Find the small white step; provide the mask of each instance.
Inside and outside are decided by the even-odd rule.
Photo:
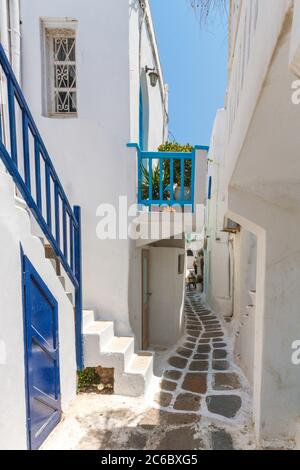
[[[91,321],[87,326],[83,325],[84,351],[84,362],[86,367],[96,367],[101,365],[100,360],[101,352],[107,344],[111,341],[114,336],[114,327],[113,322],[97,321]]]
[[[113,337],[111,341],[101,350],[101,355],[103,367],[115,367],[115,374],[121,374],[125,371],[129,364],[131,360],[134,353],[134,339],[131,337]]]
[[[134,354],[134,337],[118,337],[114,336],[114,322],[94,321],[94,311],[83,311],[84,366],[86,367],[95,367],[100,366],[114,369],[114,389],[115,393],[120,395],[137,397],[145,394],[153,377],[153,355],[149,353]]]
[[[87,310],[83,311],[83,328],[87,327],[90,323],[94,321],[94,311],[90,310]]]
[[[58,278],[60,281],[64,289],[66,289],[66,285],[65,278],[64,276],[58,276]]]
[[[141,396],[145,394],[150,384],[151,380],[153,376],[153,357],[148,355],[140,355],[134,354],[130,362],[128,367],[123,375],[115,383],[114,389],[116,394],[122,395],[133,396]]]
[[[153,356],[151,355],[135,354],[130,362],[128,370],[126,370],[126,372],[134,374],[141,374],[145,375],[150,367],[153,365]]]
[[[140,375],[144,382],[144,392],[147,390],[153,377],[153,355],[145,355],[141,353],[142,354],[135,355],[135,356],[130,364],[129,369],[127,372],[131,374],[135,374]]]

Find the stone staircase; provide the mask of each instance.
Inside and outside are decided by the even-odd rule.
[[[150,384],[154,381],[153,368],[153,353],[141,352],[137,354],[134,351],[134,337],[117,337],[114,333],[114,324],[110,321],[96,321],[93,311],[83,311],[84,367],[95,367],[114,368],[114,394],[136,397],[145,395],[150,388]],[[15,194],[15,187],[9,175],[0,170],[2,174],[2,185],[1,192],[2,200],[5,196],[6,207],[6,214],[3,208],[1,214],[11,218],[15,213],[20,227],[20,232],[30,239],[31,244],[34,244],[36,256],[41,260],[43,259],[51,264],[69,302],[74,308],[74,294],[72,285],[64,271],[59,260],[45,237],[40,231],[24,200]]]
[[[84,367],[101,367],[114,369],[114,394],[134,397],[141,396],[146,394],[152,381],[153,375],[153,357],[151,353],[143,352],[136,354],[134,352],[134,337],[118,337],[114,335],[114,323],[110,321],[97,321],[93,311],[83,311],[83,318]],[[43,238],[39,237],[45,248],[45,256],[51,263],[71,303],[73,303],[73,294],[70,290],[70,286],[66,285],[66,279],[63,275],[60,263],[51,246],[47,244]]]
[[[110,321],[96,321],[93,311],[83,311],[83,318],[84,363],[86,367],[95,367],[114,368],[114,390],[115,394],[120,395],[136,397],[145,395],[149,389],[153,376],[153,357],[151,353],[143,352],[136,354],[134,351],[134,338],[130,337],[118,337],[114,335],[114,324]]]

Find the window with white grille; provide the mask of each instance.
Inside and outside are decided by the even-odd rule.
[[[46,75],[48,78],[47,90],[48,98],[48,115],[55,116],[77,116],[77,87],[76,64],[76,30],[69,28],[45,28],[46,47],[47,47],[46,53],[48,69]]]

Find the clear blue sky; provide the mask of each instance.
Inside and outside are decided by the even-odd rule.
[[[169,129],[178,142],[205,145],[209,145],[212,126],[217,109],[223,106],[227,79],[227,19],[226,14],[215,13],[206,25],[201,24],[186,0],[150,0],[155,28],[165,80],[169,87]]]

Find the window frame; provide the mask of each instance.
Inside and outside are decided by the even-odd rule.
[[[77,34],[78,23],[77,20],[71,19],[62,19],[55,18],[51,19],[42,19],[43,58],[43,113],[46,117],[60,119],[68,119],[78,117],[78,87]],[[55,74],[54,45],[53,41],[56,37],[63,37],[67,38],[71,37],[75,39],[75,58],[74,62],[75,74],[75,85],[74,89],[76,102],[76,111],[68,112],[64,112],[56,111],[55,105],[56,101],[56,96],[55,92],[57,88],[55,85]],[[66,63],[70,66],[72,61]]]

